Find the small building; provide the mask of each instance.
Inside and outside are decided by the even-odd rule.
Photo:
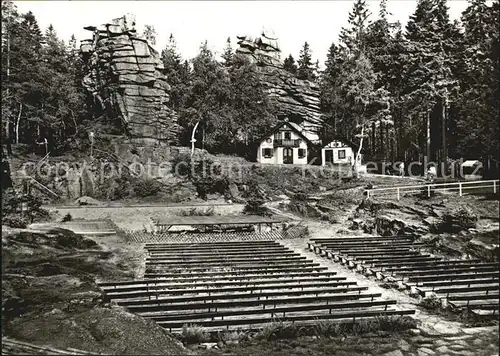
[[[333,140],[323,147],[321,151],[322,157],[322,165],[325,166],[328,164],[354,164],[354,162],[358,147],[354,144],[346,139],[340,138],[334,138]]]
[[[313,145],[311,141],[305,134],[300,126],[287,120],[279,124],[270,132],[263,137],[258,143],[257,162],[264,164],[307,164],[309,151]]]

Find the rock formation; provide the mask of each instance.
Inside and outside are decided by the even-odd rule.
[[[93,32],[93,38],[82,41],[80,49],[85,71],[84,86],[93,97],[95,117],[107,119],[117,125],[121,132],[136,140],[146,143],[162,141],[169,141],[174,138],[177,128],[175,112],[168,107],[169,93],[170,88],[162,72],[163,64],[158,53],[148,43],[146,39],[136,33],[135,27],[135,19],[131,16],[123,16],[99,27],[88,26],[84,28]]]
[[[253,38],[249,36],[237,36],[239,47],[236,51],[236,58],[244,59],[255,65],[262,81],[270,96],[277,105],[280,116],[287,117],[291,121],[301,125],[308,137],[313,141],[317,141],[317,133],[322,123],[320,108],[320,90],[318,85],[310,81],[298,79],[283,68],[283,64],[280,59],[280,50],[276,39],[263,33],[261,37]]]

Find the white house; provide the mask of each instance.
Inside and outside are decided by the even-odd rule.
[[[285,120],[274,128],[271,132],[264,136],[259,142],[257,156],[257,162],[264,164],[307,164],[307,159],[312,143],[302,132],[302,128],[298,125]]]
[[[325,166],[328,164],[354,164],[356,154],[357,146],[345,139],[340,138],[336,138],[322,148],[322,165]]]

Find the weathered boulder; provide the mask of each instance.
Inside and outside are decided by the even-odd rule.
[[[82,83],[93,100],[96,117],[105,117],[114,125],[118,126],[119,131],[138,142],[148,145],[160,141],[173,141],[178,129],[176,113],[168,106],[170,88],[162,72],[163,64],[157,51],[150,46],[146,39],[136,33],[135,26],[135,20],[131,17],[125,16],[98,27],[85,27],[93,33],[93,38],[81,42],[80,51],[84,64],[85,76]]]
[[[318,85],[313,82],[299,79],[284,69],[280,57],[280,50],[277,41],[277,39],[263,33],[261,37],[237,36],[239,48],[236,49],[235,59],[244,60],[256,65],[256,70],[261,82],[278,109],[278,116],[286,117],[300,125],[303,129],[306,136],[313,141],[317,141],[318,131],[321,126],[323,121],[320,109],[320,90]]]

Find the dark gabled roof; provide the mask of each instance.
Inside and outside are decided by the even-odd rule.
[[[284,126],[288,126],[291,130],[295,132],[306,142],[308,146],[314,146],[313,142],[309,139],[303,134],[299,131],[297,129],[294,124],[291,123],[287,121],[283,121],[276,125],[273,129],[273,130],[269,132],[260,139],[257,141],[260,143],[269,137],[273,135],[281,128]]]
[[[323,144],[322,147],[323,148],[334,140],[341,141],[347,144],[353,148],[357,151],[359,149],[359,145],[355,144],[351,141],[345,138],[345,137],[338,136],[334,136],[330,138],[329,139],[326,144]]]

